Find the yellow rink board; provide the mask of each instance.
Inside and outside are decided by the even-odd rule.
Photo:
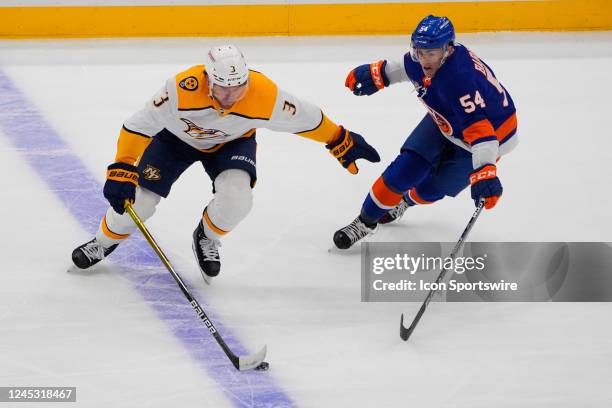
[[[449,16],[459,32],[500,31],[571,31],[612,29],[612,0],[560,0],[555,1],[499,1],[390,3],[329,4],[224,5],[178,6],[107,6],[19,7],[0,7],[0,38],[138,37],[189,36],[230,36],[404,34],[411,31],[420,19],[428,14]]]

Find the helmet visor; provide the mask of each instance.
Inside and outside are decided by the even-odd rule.
[[[410,48],[409,52],[412,60],[415,62],[420,62],[422,58],[431,58],[436,57],[436,54],[439,54],[441,59],[445,57],[448,49],[447,45],[440,47],[431,48],[417,47],[415,46],[414,42],[411,42]]]

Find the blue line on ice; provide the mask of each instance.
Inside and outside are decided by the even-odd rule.
[[[191,308],[171,276],[165,269],[140,234],[136,234],[117,248],[111,259],[113,263],[119,266],[119,273],[126,278],[171,329],[191,355],[219,386],[235,407],[289,407],[295,405],[286,393],[282,391],[269,374],[254,371],[237,372]],[[86,231],[93,235],[98,228],[99,220],[109,206],[102,196],[102,187],[57,133],[4,72],[0,70],[0,129],[68,210]],[[207,304],[198,299],[224,337],[229,346],[238,354],[250,353],[228,329],[223,326]]]

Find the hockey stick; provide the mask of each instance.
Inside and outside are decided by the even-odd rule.
[[[407,341],[417,325],[434,295],[437,290],[431,289],[428,294],[417,314],[408,328],[404,327],[404,314],[401,315],[400,328],[400,337],[405,341]],[[449,257],[454,260],[479,216],[484,206],[485,201],[481,198],[477,207],[462,234],[453,249]],[[442,268],[442,270],[437,278],[435,282],[434,288],[443,280],[448,271],[446,268]]]
[[[195,298],[191,294],[181,278],[174,269],[170,262],[133,208],[130,202],[126,200],[125,207],[126,210],[136,225],[177,283],[183,293],[200,318],[228,357],[236,369],[243,371],[256,368],[263,364],[267,350],[266,345],[258,352],[254,354],[246,356],[238,356],[233,353]]]

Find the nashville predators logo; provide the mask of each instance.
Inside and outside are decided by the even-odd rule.
[[[197,78],[196,78],[192,76],[186,78],[179,82],[179,86],[183,89],[187,90],[188,91],[195,91],[198,87],[199,84]]]
[[[156,181],[161,179],[161,173],[159,169],[155,167],[150,165],[146,165],[142,172],[144,179],[152,181]]]
[[[198,140],[202,140],[204,139],[214,141],[224,141],[229,135],[221,130],[213,129],[205,129],[198,126],[190,120],[184,118],[180,118],[188,127],[183,131],[194,139]]]

